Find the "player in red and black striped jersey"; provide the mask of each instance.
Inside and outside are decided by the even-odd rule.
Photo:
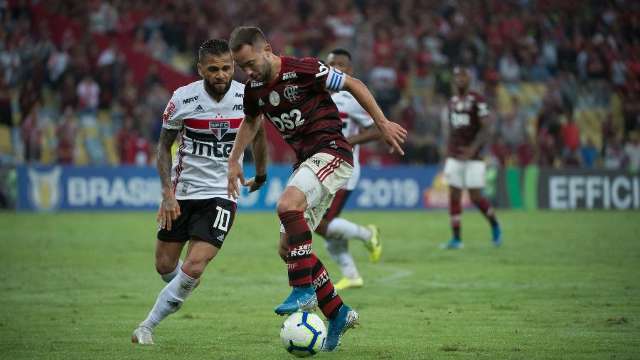
[[[480,151],[489,139],[488,107],[484,99],[480,94],[469,90],[470,80],[468,70],[463,67],[454,67],[454,73],[455,93],[449,101],[448,111],[449,125],[448,154],[445,164],[444,173],[449,186],[449,207],[451,219],[452,237],[443,247],[449,249],[458,249],[463,247],[460,228],[462,208],[461,201],[463,190],[468,189],[471,200],[489,221],[492,231],[492,241],[495,246],[500,246],[502,242],[501,230],[492,207],[482,193],[485,183],[485,164],[480,157]]]
[[[324,350],[332,351],[338,345],[340,336],[357,322],[358,314],[342,302],[335,290],[324,267],[312,251],[311,233],[317,226],[337,191],[345,185],[352,173],[352,149],[342,133],[342,122],[337,108],[331,98],[330,91],[348,90],[372,117],[383,138],[393,150],[403,154],[400,146],[406,138],[406,130],[386,118],[363,83],[313,58],[300,59],[275,55],[261,30],[255,27],[239,27],[232,32],[229,43],[235,62],[251,78],[246,85],[244,103],[245,118],[240,127],[229,161],[229,194],[239,196],[238,182],[244,182],[238,160],[255,133],[261,126],[264,115],[294,150],[297,158],[293,173],[277,205],[277,211],[281,222],[280,255],[287,263],[289,283],[293,288],[289,297],[274,310],[279,314],[286,314],[319,306],[329,321],[329,330]]]

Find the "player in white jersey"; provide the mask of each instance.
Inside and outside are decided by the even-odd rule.
[[[202,79],[177,89],[169,102],[163,115],[163,123],[159,141],[157,165],[162,185],[162,199],[157,218],[159,225],[156,246],[156,269],[167,284],[158,295],[155,304],[145,320],[133,331],[132,343],[153,344],[153,330],[166,316],[177,311],[198,283],[208,263],[216,256],[232,226],[236,210],[235,200],[227,195],[227,182],[228,160],[238,129],[244,116],[243,107],[244,85],[233,80],[234,65],[227,42],[223,40],[208,40],[199,48],[197,68]],[[257,176],[244,184],[254,191],[266,181],[266,155],[266,140],[264,132],[259,132],[253,140]],[[172,165],[170,149],[179,134],[180,140],[176,158]],[[180,262],[180,255],[186,242],[190,243],[184,261]]]
[[[359,151],[359,144],[378,139],[380,135],[371,117],[348,91],[340,91],[332,94],[332,98],[338,108],[343,124],[343,133],[345,137],[353,146],[353,172],[345,188],[338,191],[325,215],[314,232],[325,237],[328,251],[334,261],[339,265],[343,278],[335,284],[335,288],[339,290],[349,288],[362,287],[364,283],[362,278],[358,271],[354,260],[348,249],[348,240],[353,239],[361,241],[369,251],[369,257],[372,262],[379,261],[382,249],[377,226],[371,225],[363,226],[338,217],[347,201],[350,194],[355,188],[360,176]],[[335,49],[328,54],[327,64],[350,75],[353,74],[351,55],[346,49]]]

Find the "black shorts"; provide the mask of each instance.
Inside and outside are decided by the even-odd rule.
[[[339,216],[345,205],[352,191],[349,190],[342,189],[337,191],[332,202],[330,206],[325,213],[323,218],[328,222]]]
[[[165,229],[160,229],[157,234],[158,240],[169,242],[185,242],[193,238],[210,243],[220,249],[231,228],[235,217],[236,209],[236,203],[226,199],[216,198],[197,200],[177,200],[180,206],[181,214],[177,219],[172,222],[172,229],[169,231]]]

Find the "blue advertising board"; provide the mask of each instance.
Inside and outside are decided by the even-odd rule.
[[[75,210],[156,210],[160,200],[160,183],[155,167],[131,167],[127,166],[111,167],[35,166],[18,166],[18,209],[36,211]],[[432,200],[442,196],[433,193],[432,184],[438,176],[438,168],[434,166],[396,166],[392,167],[363,167],[359,183],[346,204],[346,209],[385,210],[416,209],[428,207],[440,207]],[[239,208],[247,210],[270,210],[274,209],[291,173],[291,166],[271,165],[268,171],[269,180],[259,192],[248,194],[245,189],[239,202]],[[252,167],[247,165],[247,176],[251,176]]]

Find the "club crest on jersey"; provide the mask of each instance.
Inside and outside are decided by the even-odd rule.
[[[293,103],[298,101],[299,99],[298,90],[298,86],[296,85],[287,85],[284,89],[283,93],[285,98],[290,102]]]
[[[280,97],[278,93],[274,90],[269,94],[269,101],[272,106],[278,106],[280,103]]]
[[[230,125],[229,121],[210,121],[209,124],[209,128],[214,135],[219,140],[221,140],[228,131],[230,126]]]

